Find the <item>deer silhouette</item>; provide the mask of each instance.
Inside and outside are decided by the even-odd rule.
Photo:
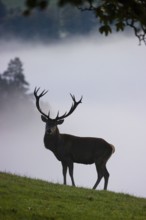
[[[64,183],[66,186],[66,179],[67,169],[69,169],[69,172],[73,186],[75,186],[75,183],[73,175],[73,163],[87,164],[91,164],[95,163],[96,168],[97,172],[97,180],[92,188],[95,189],[100,182],[104,176],[104,190],[108,189],[107,188],[109,176],[109,172],[107,171],[106,164],[111,155],[115,152],[115,147],[107,142],[103,138],[85,137],[81,137],[75,136],[68,134],[62,134],[59,132],[58,125],[61,125],[64,121],[65,118],[72,114],[77,107],[82,101],[82,96],[79,101],[76,101],[75,96],[70,94],[73,101],[73,103],[69,111],[59,117],[59,110],[57,115],[55,119],[50,118],[50,110],[48,115],[43,112],[40,107],[39,102],[40,98],[44,96],[48,92],[44,90],[39,94],[38,93],[40,88],[35,88],[34,93],[36,100],[36,106],[38,110],[41,114],[41,120],[46,123],[44,139],[44,144],[46,148],[53,152],[56,157],[62,164],[62,169],[63,173]]]

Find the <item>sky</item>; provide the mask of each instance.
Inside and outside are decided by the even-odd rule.
[[[42,89],[49,90],[44,99],[51,108],[51,116],[56,116],[58,109],[62,114],[69,109],[72,102],[69,93],[74,94],[78,100],[83,94],[83,101],[72,115],[66,119],[64,123],[59,127],[60,133],[67,133],[79,136],[85,136],[100,137],[104,139],[115,146],[116,151],[109,160],[107,164],[107,168],[110,174],[108,189],[115,192],[122,192],[142,197],[146,197],[146,170],[145,172],[146,162],[145,156],[146,154],[146,86],[146,45],[138,46],[138,40],[134,38],[118,35],[100,39],[95,36],[83,38],[76,38],[66,42],[47,45],[37,42],[33,42],[29,43],[20,41],[0,42],[0,73],[7,69],[8,62],[15,57],[19,57],[23,63],[26,79],[30,84],[30,91],[33,91],[34,87],[38,85]],[[30,127],[24,126],[23,130],[18,128],[14,125],[12,130],[8,131],[1,131],[0,138],[0,171],[5,171],[62,184],[63,180],[61,164],[54,156],[51,151],[45,149],[43,143],[44,125],[38,112],[38,122],[30,125]],[[83,165],[75,164],[74,171],[75,182],[77,186],[92,188],[97,178],[96,170],[94,165]],[[103,189],[103,180],[101,182],[97,189]],[[69,184],[71,184],[70,178],[68,174],[67,179]]]

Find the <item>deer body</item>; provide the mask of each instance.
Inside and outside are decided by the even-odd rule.
[[[104,140],[100,138],[86,137],[80,137],[67,134],[61,134],[57,132],[56,136],[53,133],[52,137],[48,136],[49,135],[45,133],[44,140],[44,144],[46,148],[50,150],[54,153],[58,160],[63,161],[72,160],[72,162],[83,164],[91,164],[95,163],[96,160],[103,156],[106,152],[109,157],[110,157],[113,151],[112,145],[108,143]]]
[[[64,122],[64,118],[71,114],[75,109],[82,99],[77,103],[73,95],[72,98],[74,102],[69,112],[64,114],[63,116],[59,117],[59,112],[55,119],[50,119],[49,115],[44,114],[40,108],[39,103],[39,98],[43,96],[47,92],[43,91],[38,97],[37,93],[39,89],[35,89],[34,94],[36,98],[36,104],[38,109],[41,114],[42,121],[46,123],[46,126],[44,138],[44,143],[45,147],[53,152],[56,157],[62,164],[63,172],[64,184],[66,184],[66,177],[67,169],[68,167],[73,187],[75,184],[73,174],[73,163],[87,164],[91,164],[95,163],[96,168],[97,172],[97,180],[93,188],[95,189],[104,176],[104,188],[106,191],[108,183],[109,174],[106,168],[106,164],[108,160],[112,154],[115,150],[114,146],[110,144],[101,138],[87,137],[80,137],[67,134],[61,134],[59,131],[58,126]]]

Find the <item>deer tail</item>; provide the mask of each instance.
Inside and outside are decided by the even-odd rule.
[[[112,153],[116,152],[115,151],[115,149],[114,145],[110,144],[110,145],[112,149]]]

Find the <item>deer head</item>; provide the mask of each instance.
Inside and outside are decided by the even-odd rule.
[[[50,119],[50,110],[47,116],[47,114],[46,114],[41,110],[39,102],[40,98],[44,96],[48,91],[43,90],[39,95],[38,93],[40,89],[41,88],[35,88],[34,93],[34,95],[36,99],[36,106],[38,110],[41,114],[41,117],[42,121],[46,123],[46,133],[50,134],[53,133],[53,132],[57,125],[59,125],[63,123],[65,118],[72,114],[77,107],[82,101],[82,96],[81,99],[78,101],[76,101],[75,96],[71,94],[70,95],[73,101],[72,105],[69,111],[64,113],[63,115],[59,116],[59,110],[56,117],[57,118],[52,119],[51,117]]]

